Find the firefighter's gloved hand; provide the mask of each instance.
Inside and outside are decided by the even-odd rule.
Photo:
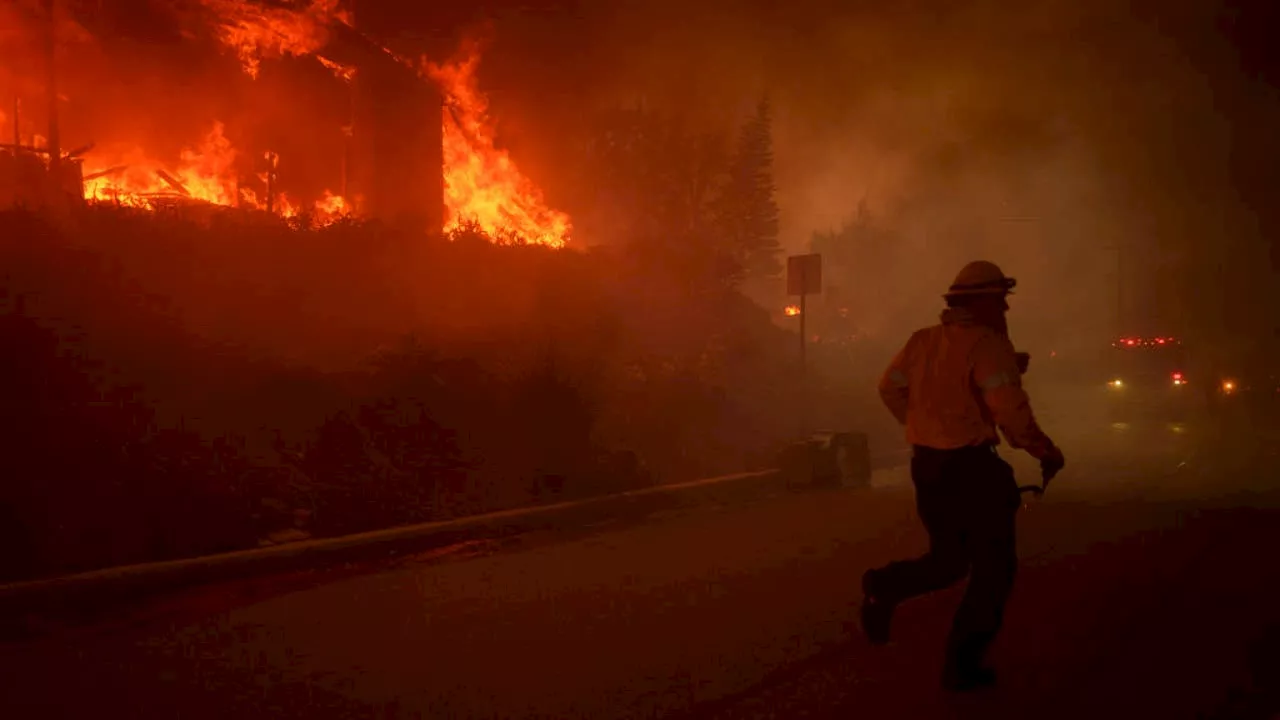
[[[1042,480],[1045,487],[1065,466],[1065,458],[1061,450],[1054,445],[1047,454],[1040,460],[1042,475]]]

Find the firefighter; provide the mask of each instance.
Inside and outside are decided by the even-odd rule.
[[[1025,450],[1040,461],[1045,483],[1065,465],[1063,454],[1037,424],[1020,381],[1030,356],[1015,352],[1006,332],[1007,297],[1017,283],[992,262],[978,261],[965,265],[944,297],[947,306],[938,325],[915,332],[893,360],[878,385],[882,400],[905,429],[912,450],[911,469],[918,514],[930,538],[927,554],[867,571],[863,577],[862,627],[869,641],[877,645],[888,642],[893,614],[898,602],[952,585],[968,575],[968,587],[950,628],[942,677],[945,689],[962,692],[995,684],[995,672],[985,664],[986,650],[997,634],[1016,571],[1015,518],[1021,500],[1011,467],[997,454],[998,428],[1012,447]]]

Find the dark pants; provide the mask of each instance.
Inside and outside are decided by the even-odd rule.
[[[920,558],[892,563],[867,573],[866,590],[878,599],[894,603],[950,586],[968,575],[969,585],[954,619],[948,645],[948,664],[962,668],[978,667],[999,630],[1016,571],[1015,516],[1021,502],[1011,467],[996,454],[994,447],[987,446],[945,451],[916,446],[911,463],[912,479],[916,491],[917,511],[929,535],[929,551]]]

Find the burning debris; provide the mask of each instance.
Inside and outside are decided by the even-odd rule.
[[[169,171],[138,147],[95,152],[87,161],[84,189],[86,199],[113,202],[132,207],[148,207],[152,198],[179,195],[219,205],[236,205],[237,191],[234,168],[237,152],[224,134],[224,124],[216,122],[196,147],[183,150],[177,167]]]
[[[148,209],[177,200],[189,200],[224,206],[236,206],[274,212],[286,217],[301,215],[301,206],[283,193],[274,193],[270,177],[277,157],[272,153],[267,154],[266,169],[257,176],[268,189],[262,194],[242,185],[237,170],[239,154],[225,135],[223,122],[216,122],[196,147],[183,150],[176,168],[170,170],[137,147],[119,148],[95,153],[87,164],[84,180],[84,195],[87,200],[113,203],[131,207]],[[312,213],[320,222],[328,222],[351,212],[347,201],[326,191],[325,197],[315,203]]]

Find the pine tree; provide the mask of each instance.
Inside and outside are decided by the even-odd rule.
[[[779,241],[779,211],[776,203],[773,174],[772,121],[771,109],[767,99],[760,102],[755,113],[742,128],[730,167],[727,183],[721,205],[721,222],[730,253],[737,260],[739,276],[765,279],[778,277],[782,270],[781,255],[782,251]]]

